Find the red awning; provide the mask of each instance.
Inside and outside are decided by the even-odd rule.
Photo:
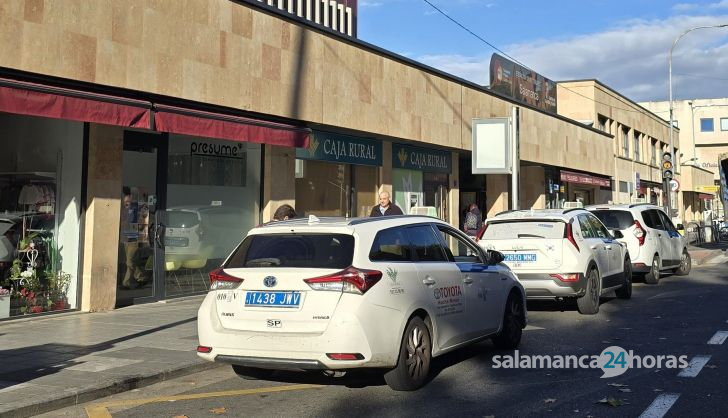
[[[609,179],[602,178],[579,173],[572,172],[561,170],[560,175],[561,181],[579,184],[589,185],[593,186],[610,187],[611,183]]]
[[[46,117],[129,127],[150,129],[151,103],[144,101],[128,99],[120,97],[64,88],[60,88],[39,84],[6,79],[0,79],[0,112]]]
[[[155,127],[157,131],[245,142],[251,142],[293,147],[307,147],[310,130],[285,124],[269,122],[229,115],[161,105],[157,105],[154,114]]]

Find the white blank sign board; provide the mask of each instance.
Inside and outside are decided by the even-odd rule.
[[[494,118],[492,119],[477,119],[473,120],[473,143],[472,174],[510,174],[512,165],[511,158],[509,120],[508,118]]]

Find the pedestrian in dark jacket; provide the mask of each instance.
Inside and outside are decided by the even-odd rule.
[[[379,201],[380,203],[373,208],[370,214],[370,217],[375,217],[393,215],[403,215],[402,210],[398,206],[391,202],[389,193],[385,191],[379,194]]]

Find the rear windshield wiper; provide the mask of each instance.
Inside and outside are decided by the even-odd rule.
[[[540,238],[545,239],[545,236],[536,235],[534,234],[522,233],[517,235],[519,239],[520,238]]]

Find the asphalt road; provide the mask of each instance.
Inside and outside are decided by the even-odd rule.
[[[358,373],[339,378],[326,378],[320,375],[285,373],[276,374],[275,381],[249,381],[238,378],[225,366],[44,415],[48,417],[145,417],[286,416],[449,416],[636,417],[646,412],[666,413],[667,417],[728,416],[728,342],[709,344],[720,340],[718,331],[728,331],[728,264],[695,267],[689,277],[666,276],[655,287],[636,282],[632,299],[628,301],[608,297],[603,299],[600,314],[593,316],[580,316],[573,304],[529,303],[529,324],[519,349],[520,355],[598,355],[608,346],[619,346],[639,356],[681,355],[705,365],[693,368],[694,377],[679,376],[681,370],[666,368],[630,369],[620,376],[601,379],[602,369],[496,369],[492,358],[497,355],[514,355],[513,351],[496,350],[490,342],[483,342],[439,358],[435,362],[436,376],[426,387],[416,392],[407,393],[390,391],[380,376]],[[598,402],[611,399],[612,405]]]

